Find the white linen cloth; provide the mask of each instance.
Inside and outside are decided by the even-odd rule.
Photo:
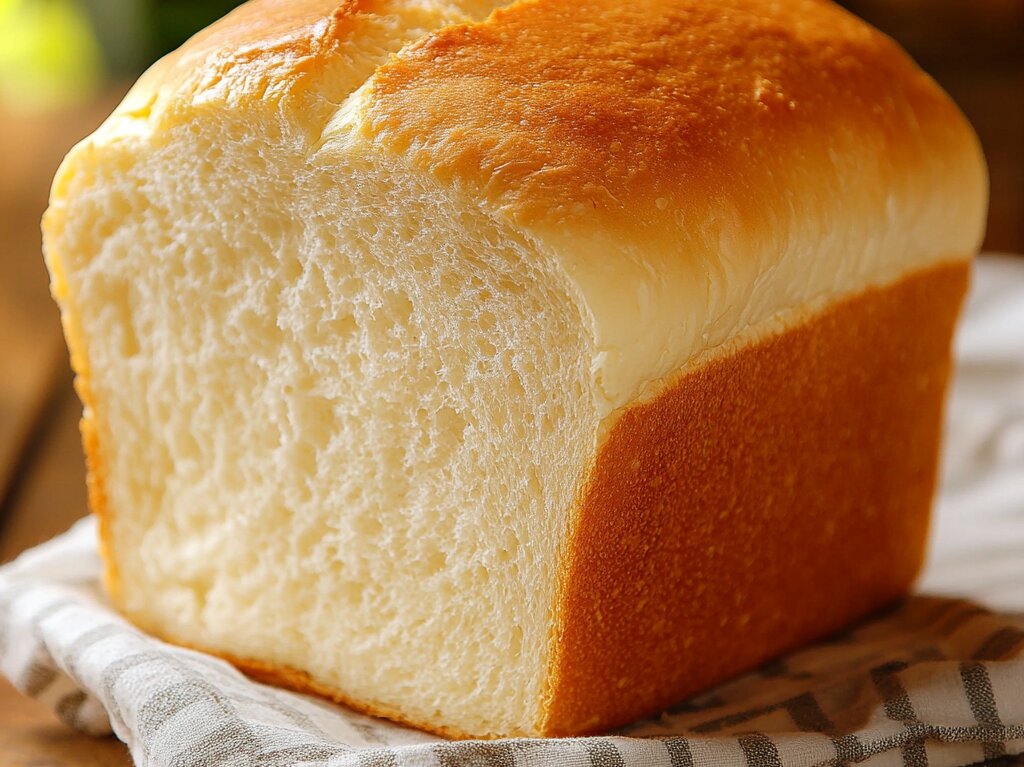
[[[149,767],[306,766],[311,767],[430,765],[625,767],[821,767],[854,764],[954,767],[1024,753],[1024,618],[1016,613],[1024,610],[1024,259],[988,257],[980,259],[965,322],[957,339],[958,367],[949,415],[943,484],[931,557],[916,598],[841,637],[814,645],[665,713],[610,736],[556,740],[448,741],[305,696],[255,683],[217,658],[162,643],[129,625],[112,610],[100,589],[94,525],[89,519],[0,569],[0,669],[20,690],[49,704],[68,725],[97,735],[112,732],[127,743],[137,765]]]

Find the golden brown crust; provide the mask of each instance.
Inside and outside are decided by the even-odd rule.
[[[912,173],[947,162],[978,161],[972,132],[954,105],[891,40],[825,0],[797,0],[768,4],[760,0],[641,0],[635,3],[618,0],[523,0],[496,12],[484,23],[451,26],[433,33],[380,69],[374,77],[369,116],[373,136],[398,152],[410,151],[421,165],[445,181],[456,179],[524,221],[555,223],[599,217],[602,224],[670,232],[715,211],[726,220],[738,215],[747,229],[766,225],[762,218],[780,215],[778,193],[826,189],[833,177],[852,185],[870,181],[873,173]]]
[[[106,466],[101,457],[100,443],[94,417],[91,413],[91,396],[85,391],[84,378],[80,372],[76,377],[76,389],[89,414],[85,414],[80,421],[80,429],[87,470],[87,484],[89,507],[97,519],[99,552],[104,566],[104,584],[113,601],[117,601],[120,590],[120,573],[113,551],[110,511],[107,503],[106,484]]]
[[[375,71],[389,46],[416,39],[440,25],[468,20],[487,11],[488,0],[459,0],[440,4],[400,2],[393,0],[250,0],[194,37],[150,68],[140,79],[113,116],[150,120],[150,130],[163,122],[192,117],[217,107],[244,112],[276,112],[284,102],[298,118],[292,124],[315,141],[340,103]],[[116,118],[108,127],[117,135]]]
[[[308,76],[322,69],[325,61],[337,53],[337,45],[349,35],[360,14],[372,12],[375,0],[255,0],[245,4],[190,39],[184,46],[165,57],[143,75],[117,112],[127,114],[149,110],[162,93],[167,94],[170,105],[189,103],[203,93],[218,91],[226,98],[250,96],[271,100],[297,90]]]
[[[951,335],[967,280],[968,266],[957,264],[935,268],[836,305],[810,321],[686,375],[652,401],[625,410],[600,451],[586,486],[560,579],[549,685],[540,732],[553,736],[604,730],[657,712],[687,696],[843,626],[905,593],[921,565],[934,485]]]

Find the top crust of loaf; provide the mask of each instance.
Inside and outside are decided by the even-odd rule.
[[[954,104],[892,41],[826,0],[723,0],[714,4],[695,0],[581,0],[437,0],[413,3],[401,0],[254,0],[199,35],[147,73],[91,143],[97,146],[134,135],[155,142],[169,126],[217,109],[281,117],[288,131],[270,140],[302,141],[312,154],[338,137],[399,156],[414,169],[465,193],[466,203],[513,222],[566,274],[595,339],[592,394],[603,416],[662,389],[674,376],[728,350],[791,326],[829,304],[944,262],[969,258],[981,244],[987,201],[987,176],[976,136]],[[369,57],[361,55],[385,26],[401,44]]]
[[[401,4],[378,0],[252,0],[192,37],[186,44],[157,62],[143,75],[99,132],[99,136],[134,132],[121,118],[140,120],[153,132],[192,114],[193,109],[221,107],[257,111],[283,106],[302,112],[301,121],[312,133],[322,129],[339,102],[369,77],[376,67],[361,71],[358,38],[371,34],[371,25],[387,26],[408,31],[406,37],[414,40],[443,25],[473,19],[461,9],[485,4],[485,0]]]
[[[401,150],[411,147],[422,164],[441,176],[465,181],[524,221],[587,226],[618,224],[633,238],[644,229],[679,229],[680,216],[699,206],[736,205],[746,224],[757,226],[773,174],[814,184],[804,164],[819,144],[845,149],[850,137],[859,145],[851,155],[891,163],[893,171],[912,173],[938,156],[974,155],[973,136],[953,104],[895,43],[829,2],[818,0],[697,2],[693,0],[589,1],[523,0],[496,11],[485,23],[452,26],[435,32],[382,68],[375,77],[370,129],[382,141]]]

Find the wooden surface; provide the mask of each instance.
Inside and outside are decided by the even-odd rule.
[[[120,93],[113,91],[100,103],[63,114],[31,117],[0,114],[0,561],[7,561],[26,548],[60,532],[86,513],[83,464],[76,431],[80,408],[73,393],[56,311],[48,297],[46,274],[40,256],[39,219],[45,207],[47,187],[60,158],[75,140],[87,134],[109,110]],[[1024,69],[1015,58],[961,67],[926,62],[965,110],[982,137],[992,172],[992,203],[987,248],[1024,253]],[[21,696],[0,676],[0,767],[56,766],[121,767],[131,763],[124,745],[112,738],[96,739],[73,734],[40,705]]]
[[[71,388],[69,375],[56,382],[58,392],[30,445],[17,487],[14,506],[6,510],[0,543],[0,561],[7,561],[22,551],[67,529],[74,521],[87,513],[81,452],[77,430],[80,406]],[[75,733],[59,722],[50,710],[19,693],[0,675],[0,766],[7,767],[123,767],[133,764],[123,743],[112,737],[96,738]]]
[[[59,533],[87,512],[83,464],[77,429],[80,406],[73,392],[57,312],[49,298],[45,271],[40,254],[39,220],[45,206],[49,181],[61,157],[73,143],[99,123],[120,93],[114,92],[99,103],[58,116],[0,114],[0,562],[8,561],[25,549]],[[125,745],[115,738],[93,738],[70,731],[44,706],[21,695],[0,675],[0,767],[125,767],[132,764]]]

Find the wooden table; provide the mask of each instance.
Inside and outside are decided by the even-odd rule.
[[[25,549],[57,534],[87,512],[83,464],[77,429],[81,409],[73,390],[57,313],[48,295],[46,274],[40,256],[39,220],[45,205],[49,180],[63,153],[102,119],[120,93],[112,93],[101,101],[58,116],[0,115],[0,411],[0,562],[9,560]],[[11,767],[124,767],[132,764],[125,745],[115,738],[93,738],[70,731],[46,707],[21,695],[0,675],[0,766]]]
[[[7,561],[29,546],[58,534],[86,512],[83,464],[76,430],[80,409],[72,389],[57,314],[47,294],[47,279],[40,255],[39,220],[45,206],[48,184],[59,159],[75,140],[88,133],[110,109],[120,93],[113,92],[100,102],[56,116],[16,117],[0,113],[0,561]],[[993,172],[993,201],[988,247],[1024,252],[1024,111],[1024,70],[998,70],[976,77],[964,72],[953,75],[946,81],[980,131]],[[0,767],[62,765],[86,767],[130,765],[126,748],[113,738],[95,739],[71,733],[40,705],[20,696],[0,677]]]

